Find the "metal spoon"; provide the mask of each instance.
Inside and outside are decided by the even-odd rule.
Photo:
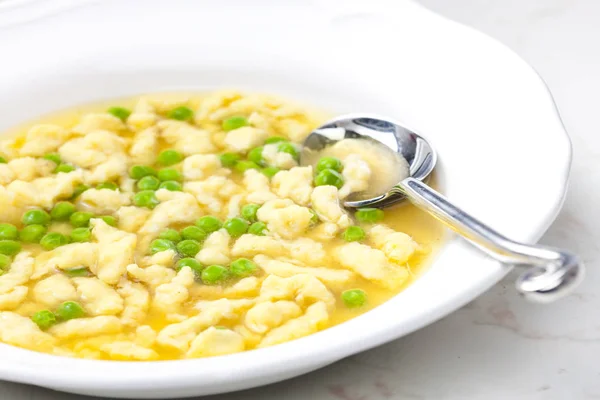
[[[437,156],[430,144],[422,137],[390,120],[379,116],[363,114],[355,114],[342,116],[328,122],[311,133],[305,141],[301,161],[306,163],[310,156],[343,139],[359,139],[374,140],[400,155],[408,162],[410,176],[400,181],[386,193],[371,198],[344,202],[346,208],[371,207],[386,207],[408,198],[414,204],[443,222],[450,228],[499,261],[525,267],[525,272],[517,279],[516,286],[517,290],[528,299],[540,303],[548,303],[566,295],[580,282],[584,275],[584,267],[578,256],[567,251],[548,247],[524,244],[511,240],[492,229],[454,205],[450,201],[423,182],[434,169]]]

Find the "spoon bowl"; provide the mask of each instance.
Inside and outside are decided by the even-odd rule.
[[[507,264],[528,267],[516,282],[516,289],[527,299],[539,303],[551,302],[571,292],[580,282],[584,275],[584,267],[577,255],[564,250],[526,244],[513,241],[494,230],[453,204],[442,195],[425,184],[426,180],[435,167],[437,159],[434,149],[423,137],[388,118],[370,114],[350,114],[335,118],[313,131],[306,139],[301,157],[301,163],[307,163],[326,148],[346,139],[360,139],[374,141],[383,145],[378,147],[391,156],[403,158],[408,165],[408,174],[385,192],[372,197],[358,200],[349,199],[343,203],[346,208],[380,207],[387,207],[406,199],[444,223],[450,228],[495,259]],[[377,157],[387,156],[383,153]]]
[[[374,114],[348,114],[336,118],[317,128],[305,140],[301,157],[301,161],[308,159],[307,152],[318,152],[344,139],[362,139],[371,140],[382,144],[381,148],[390,150],[394,154],[401,156],[408,164],[409,175],[413,178],[425,182],[435,168],[437,157],[436,153],[428,141],[419,135],[396,122]],[[348,208],[375,207],[387,207],[403,200],[405,196],[399,187],[395,186],[388,191],[369,198],[353,200],[351,196],[343,205]]]

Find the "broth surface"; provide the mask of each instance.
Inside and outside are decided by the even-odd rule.
[[[7,133],[0,145],[0,153],[6,162],[0,164],[0,223],[12,224],[21,232],[14,238],[6,225],[0,245],[6,265],[0,268],[0,341],[33,350],[74,357],[121,360],[156,360],[212,356],[269,346],[305,336],[360,315],[390,299],[416,278],[442,240],[442,227],[435,220],[407,203],[385,210],[382,221],[364,222],[339,206],[341,198],[368,189],[382,167],[369,164],[368,157],[355,152],[335,153],[342,160],[340,188],[329,185],[313,186],[318,172],[311,167],[298,167],[295,155],[305,136],[327,119],[327,114],[268,96],[227,91],[202,94],[159,94],[83,106],[40,119]],[[53,219],[39,224],[45,227],[45,234],[34,239],[22,216],[33,210],[45,210]],[[58,215],[57,203],[70,202],[77,211],[93,214],[85,221]],[[197,222],[202,216],[214,216],[226,225],[214,232]],[[344,232],[353,225],[361,228],[365,238],[350,242]],[[178,231],[193,249],[185,250],[181,240],[164,241],[168,230]],[[243,217],[244,206],[254,204],[259,210],[236,225],[230,220]],[[152,167],[154,172],[144,177],[132,172],[132,166]],[[55,245],[46,233],[63,234],[64,242]],[[106,112],[112,106],[124,107],[131,115]],[[166,181],[171,181],[169,188],[146,188]],[[193,269],[179,260],[195,260]],[[359,299],[346,291],[360,289]],[[17,242],[20,251],[11,250],[12,242]],[[175,159],[163,153],[174,149]],[[79,185],[89,188],[78,194]],[[145,199],[138,193],[149,190]],[[76,236],[85,230],[87,238]]]

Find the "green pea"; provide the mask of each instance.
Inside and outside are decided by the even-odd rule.
[[[207,233],[211,233],[216,231],[222,228],[223,224],[217,217],[212,216],[208,215],[209,216],[204,216],[200,218],[196,221],[196,225],[201,229]]]
[[[65,245],[69,243],[69,239],[64,235],[60,233],[56,232],[49,232],[42,237],[40,241],[40,245],[46,250],[53,250],[61,246]]]
[[[113,182],[105,182],[96,186],[96,189],[100,190],[103,189],[107,189],[116,191],[119,188],[118,185]]]
[[[172,241],[164,239],[156,239],[151,242],[150,247],[150,253],[152,254],[156,254],[156,253],[168,250],[176,250],[176,245]]]
[[[366,303],[367,297],[366,299],[366,294],[363,290],[359,289],[350,289],[342,292],[341,297],[345,305],[349,308],[354,308],[362,306]]]
[[[299,152],[297,148],[293,143],[287,142],[280,142],[277,147],[278,152],[282,152],[290,154],[295,160],[299,160]]]
[[[248,122],[246,118],[242,116],[233,116],[226,119],[222,122],[222,129],[227,132],[236,129],[243,127],[248,125]]]
[[[116,227],[117,225],[117,221],[115,217],[111,216],[101,216],[100,218],[107,224],[110,226]]]
[[[24,213],[20,221],[25,225],[37,224],[40,225],[47,225],[50,223],[51,219],[50,215],[46,211],[39,209],[34,209],[28,211]]]
[[[356,219],[360,222],[369,223],[373,223],[381,221],[384,217],[384,213],[382,210],[375,208],[359,208],[355,213]]]
[[[168,240],[174,243],[176,243],[182,240],[181,236],[177,230],[173,229],[166,229],[159,234],[159,238],[162,239]]]
[[[148,175],[138,180],[136,185],[138,189],[143,191],[146,190],[156,190],[159,188],[160,184],[160,180],[154,176]]]
[[[247,232],[249,226],[249,222],[241,218],[237,217],[230,219],[225,222],[224,227],[227,231],[231,237],[236,238],[242,235]]]
[[[0,156],[0,164],[4,164],[8,162],[7,161],[4,157]]]
[[[72,277],[83,277],[90,276],[91,272],[86,267],[82,266],[80,267],[76,267],[68,269],[63,270],[63,271],[67,276]]]
[[[253,149],[248,152],[247,156],[248,160],[249,160],[261,166],[265,166],[266,162],[262,154],[264,148],[261,146]]]
[[[69,202],[63,201],[57,203],[53,208],[50,213],[51,219],[58,221],[65,221],[69,220],[69,218],[76,210],[75,206]]]
[[[184,267],[189,267],[200,272],[202,268],[202,266],[200,262],[194,258],[190,257],[186,257],[179,260],[176,264],[176,269],[178,270]]]
[[[260,169],[260,166],[254,162],[245,160],[241,160],[236,163],[234,167],[235,170],[241,173],[245,172],[246,170],[253,169]]]
[[[13,256],[17,254],[21,250],[21,246],[19,242],[12,240],[0,240],[0,254],[4,254],[8,256]]]
[[[266,167],[262,169],[261,170],[262,173],[270,179],[281,170],[279,168],[270,166],[271,167]]]
[[[74,213],[70,216],[69,220],[72,226],[77,227],[87,227],[89,224],[91,218],[93,218],[93,214],[88,212],[81,212],[79,211]]]
[[[175,150],[169,149],[171,150],[165,150],[158,155],[157,162],[160,164],[164,166],[168,166],[176,164],[182,161],[183,159],[183,155],[179,152]]]
[[[173,181],[164,181],[159,185],[159,189],[165,189],[171,191],[182,191],[182,186],[179,182]]]
[[[129,176],[134,179],[138,180],[146,176],[155,176],[157,175],[157,171],[153,168],[148,166],[140,165],[135,165],[130,168],[129,172]]]
[[[111,107],[106,111],[110,114],[122,120],[122,121],[126,121],[129,116],[130,116],[131,112],[131,111],[125,108],[116,106],[115,107]]]
[[[267,144],[272,144],[276,143],[283,142],[287,141],[287,139],[283,137],[279,136],[272,136],[268,138],[267,138],[264,143]]]
[[[82,317],[86,314],[83,308],[79,303],[72,301],[67,301],[58,306],[55,313],[59,320],[63,320],[64,321]]]
[[[199,252],[201,247],[199,242],[195,240],[185,239],[187,240],[183,240],[176,245],[177,250],[182,256],[187,257],[193,257]]]
[[[232,262],[229,267],[229,271],[232,276],[239,278],[250,276],[256,272],[258,268],[256,264],[250,260],[245,258],[241,258]]]
[[[218,265],[212,265],[203,269],[201,273],[201,279],[204,284],[211,285],[219,283],[227,279],[228,275],[228,271],[225,267]]]
[[[314,186],[320,186],[329,185],[337,187],[338,189],[342,187],[344,183],[344,179],[340,173],[332,169],[326,169],[321,171],[315,176],[314,181]]]
[[[221,164],[225,167],[230,168],[234,167],[241,159],[241,155],[234,153],[225,153],[220,155],[220,160]]]
[[[195,274],[198,279],[200,279],[202,270],[203,268],[200,262],[198,261],[194,258],[189,257],[187,258],[183,258],[178,261],[176,265],[177,272],[178,271],[184,267],[189,267]]]
[[[315,169],[317,173],[326,169],[329,169],[334,170],[338,172],[342,172],[343,166],[341,160],[335,157],[322,157],[318,162],[316,165]]]
[[[207,232],[197,226],[188,226],[181,231],[182,237],[185,239],[190,239],[195,240],[200,242],[205,240],[207,236]]]
[[[55,314],[48,310],[42,310],[35,313],[31,316],[31,320],[42,330],[46,330],[52,326],[57,322]]]
[[[80,195],[84,192],[90,189],[90,187],[84,184],[81,184],[76,186],[71,197],[73,199],[77,198]]]
[[[174,169],[169,168],[165,168],[158,171],[158,179],[161,181],[180,181],[182,180],[182,176],[180,172]]]
[[[168,114],[168,118],[177,120],[182,121],[188,121],[192,119],[194,115],[194,114],[193,110],[188,107],[184,106],[181,106],[171,110]]]
[[[18,231],[17,227],[11,224],[7,223],[0,223],[0,240],[8,239],[9,240],[13,240],[18,238]]]
[[[359,241],[363,240],[366,236],[365,232],[361,227],[357,226],[350,226],[344,231],[343,235],[343,239],[349,242]]]
[[[11,263],[11,258],[8,256],[4,254],[0,254],[0,276],[5,272],[7,271]]]
[[[75,167],[71,165],[62,163],[57,166],[56,167],[53,172],[56,173],[67,173],[71,172],[75,170]]]
[[[90,241],[91,237],[91,229],[86,227],[80,227],[72,230],[70,235],[73,242],[86,242]]]
[[[33,225],[28,225],[24,227],[21,231],[19,235],[20,240],[24,242],[31,243],[39,243],[41,239],[47,232],[47,228],[43,225],[31,224]]]
[[[150,209],[154,209],[153,208],[160,203],[156,197],[156,196],[154,191],[149,190],[145,190],[139,192],[134,196],[133,201],[134,204],[139,207],[145,207]]]
[[[57,165],[61,164],[61,158],[59,154],[57,153],[50,153],[43,156],[44,159],[54,162]]]
[[[260,207],[260,205],[256,204],[248,204],[244,206],[243,206],[241,210],[241,214],[243,218],[250,222],[256,222],[257,220],[257,212]]]
[[[259,221],[259,222],[252,223],[248,229],[248,233],[259,236],[264,236],[267,229],[266,224],[262,222]]]

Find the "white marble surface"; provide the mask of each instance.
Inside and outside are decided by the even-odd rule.
[[[259,399],[372,400],[395,399],[600,399],[600,298],[594,291],[595,285],[600,285],[599,258],[600,252],[600,234],[596,228],[600,220],[596,199],[600,193],[600,142],[598,116],[600,85],[600,6],[599,0],[421,0],[427,7],[494,36],[514,49],[538,70],[552,91],[574,144],[574,158],[571,187],[562,213],[543,239],[542,243],[569,247],[582,255],[588,267],[588,278],[575,295],[559,303],[547,306],[527,304],[515,295],[512,286],[516,274],[512,274],[482,297],[442,320],[409,336],[368,352],[349,358],[329,367],[289,381],[253,390],[205,398],[209,400]],[[0,400],[75,400],[83,397],[0,381]]]

